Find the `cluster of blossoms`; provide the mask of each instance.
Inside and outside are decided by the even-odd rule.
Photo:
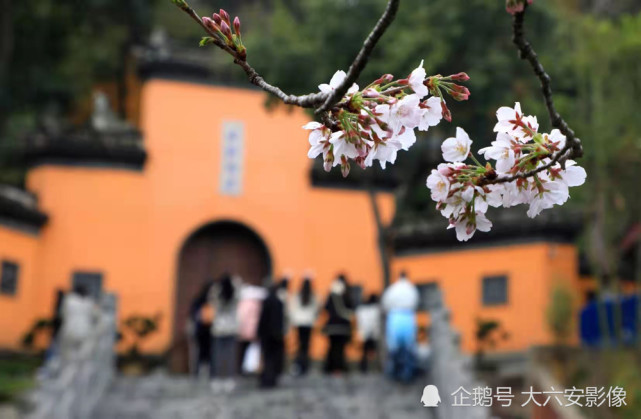
[[[427,186],[431,192],[431,198],[437,202],[437,208],[449,221],[449,228],[455,228],[458,241],[467,241],[477,230],[487,232],[493,226],[485,214],[489,206],[496,207],[509,207],[521,204],[529,204],[527,215],[532,218],[545,209],[564,204],[569,199],[569,187],[578,186],[584,183],[587,172],[570,159],[563,166],[559,163],[550,164],[556,155],[565,150],[566,138],[557,128],[548,134],[538,132],[538,123],[536,117],[522,115],[520,104],[516,103],[514,108],[502,107],[497,111],[498,121],[494,128],[497,136],[490,146],[479,150],[479,154],[484,156],[488,163],[483,166],[470,151],[472,141],[463,129],[457,128],[456,137],[446,139],[442,144],[443,158],[449,163],[441,163],[427,178]],[[495,160],[494,168],[488,160]],[[464,163],[470,157],[472,164]]]
[[[394,163],[399,150],[408,150],[416,141],[415,129],[426,131],[440,122],[442,117],[451,122],[451,114],[442,95],[447,94],[456,100],[467,100],[470,94],[468,89],[453,82],[470,80],[464,72],[444,77],[439,75],[426,78],[426,72],[422,62],[407,78],[397,80],[390,74],[384,75],[370,84],[361,91],[355,83],[350,87],[346,95],[331,109],[326,123],[310,122],[302,128],[310,130],[309,141],[311,146],[308,155],[312,159],[322,154],[326,171],[340,164],[343,177],[348,175],[351,161],[363,168],[372,166],[374,160],[378,160],[383,169],[387,163]],[[328,84],[322,84],[318,87],[322,93],[330,93],[340,85],[346,77],[346,72],[338,71]]]
[[[236,16],[233,21],[233,25],[230,19],[230,15],[224,10],[220,9],[219,13],[213,13],[212,18],[206,17],[202,17],[203,24],[210,30],[215,33],[217,40],[221,42],[237,52],[240,58],[245,59],[247,53],[246,48],[242,42],[240,27],[240,19]],[[205,37],[200,41],[200,46],[205,46],[214,42],[214,38],[210,37]]]

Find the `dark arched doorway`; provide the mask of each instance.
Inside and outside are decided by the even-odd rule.
[[[229,221],[220,221],[203,226],[189,236],[186,240],[179,254],[175,298],[173,341],[170,357],[171,369],[175,372],[186,372],[188,368],[188,351],[186,329],[189,309],[194,298],[208,281],[217,279],[225,272],[240,275],[244,282],[259,284],[271,273],[271,261],[268,249],[262,239],[254,231],[242,224]]]

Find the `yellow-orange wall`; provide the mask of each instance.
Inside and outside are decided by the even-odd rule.
[[[35,316],[46,317],[52,312],[55,289],[69,289],[73,271],[98,271],[103,273],[103,290],[118,293],[121,318],[134,314],[150,315],[161,313],[160,331],[146,342],[142,349],[159,352],[166,350],[171,340],[175,286],[179,251],[189,235],[203,225],[219,220],[233,220],[244,224],[259,234],[269,248],[275,276],[289,269],[297,278],[308,268],[316,273],[316,290],[324,295],[333,276],[340,271],[346,272],[355,283],[364,282],[366,291],[379,287],[382,279],[370,200],[365,191],[313,188],[310,183],[311,160],[307,158],[307,133],[301,128],[310,118],[297,109],[265,110],[262,92],[151,79],[142,86],[141,123],[148,160],[143,171],[102,167],[43,165],[30,170],[27,179],[27,188],[38,195],[40,209],[51,216],[38,238],[40,249],[34,270],[39,282],[32,309]],[[245,122],[245,146],[243,194],[239,196],[223,196],[218,194],[222,123],[227,120]],[[378,194],[385,221],[390,221],[395,207],[391,194]],[[10,325],[1,333],[9,346],[24,331],[22,325]]]
[[[37,236],[15,229],[0,225],[0,262],[4,260],[17,263],[19,267],[17,288],[15,295],[8,295],[0,294],[0,348],[16,348],[23,336],[31,327],[35,319],[34,314],[34,308],[36,304],[35,297],[40,278],[37,276],[35,268],[36,254],[38,250]]]
[[[497,339],[496,351],[518,351],[527,349],[531,345],[551,343],[552,337],[547,325],[546,312],[552,291],[558,281],[567,281],[571,290],[577,290],[578,282],[577,257],[575,247],[571,245],[540,242],[507,246],[463,247],[447,252],[419,253],[395,258],[393,266],[395,273],[405,269],[415,283],[436,282],[443,293],[444,302],[452,313],[451,321],[454,328],[461,333],[463,351],[471,352],[477,349],[475,335],[478,319],[499,321],[502,329],[510,335],[507,340]],[[508,304],[495,306],[482,306],[482,277],[506,274],[508,278]],[[574,299],[576,303],[580,297],[577,292]],[[422,321],[429,322],[424,315]]]

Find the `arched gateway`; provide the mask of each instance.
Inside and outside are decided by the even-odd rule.
[[[188,353],[186,329],[189,307],[198,293],[208,281],[216,280],[225,272],[240,275],[246,283],[260,284],[271,272],[271,260],[268,249],[262,239],[251,229],[240,223],[229,221],[221,221],[208,224],[198,229],[187,238],[179,254],[175,295],[175,302],[173,339],[170,356],[171,367],[174,372],[186,372],[188,365]]]

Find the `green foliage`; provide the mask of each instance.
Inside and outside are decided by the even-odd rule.
[[[581,163],[588,172],[587,187],[579,188],[579,195],[573,197],[585,205],[591,221],[587,246],[596,272],[605,275],[616,276],[618,257],[618,245],[621,238],[641,214],[641,200],[639,196],[637,179],[641,164],[641,119],[637,115],[638,101],[641,94],[641,14],[627,15],[609,19],[568,13],[561,16],[568,25],[558,26],[558,40],[550,52],[557,70],[556,78],[561,86],[559,98],[559,107],[584,143],[585,156]]]
[[[88,0],[80,2],[59,2],[51,0],[32,0],[19,2],[7,0],[2,5],[0,30],[0,168],[4,168],[10,159],[9,155],[19,144],[19,138],[38,124],[40,113],[53,110],[63,116],[88,97],[95,84],[102,81],[115,81],[122,82],[131,46],[144,41],[151,24],[151,7],[156,0]],[[21,179],[20,170],[0,170],[0,182],[19,183]]]
[[[0,403],[4,402],[11,401],[34,385],[34,381],[33,376],[40,363],[38,359],[31,357],[25,357],[16,355],[0,359]]]
[[[565,343],[572,330],[573,306],[573,300],[572,293],[566,284],[559,282],[552,290],[550,302],[546,312],[548,326],[552,332],[558,344]]]

